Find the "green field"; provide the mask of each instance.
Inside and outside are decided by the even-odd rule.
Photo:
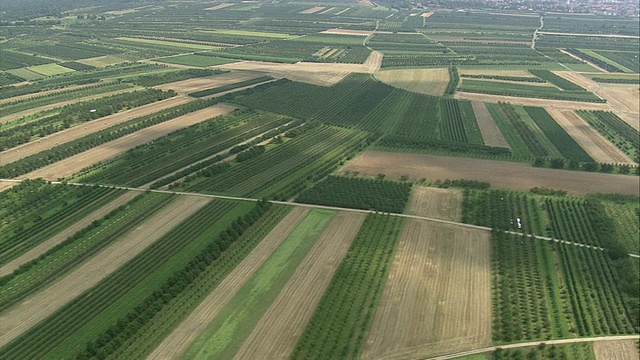
[[[45,65],[40,65],[29,67],[27,69],[45,76],[58,75],[75,71],[75,70],[56,64],[43,64]]]

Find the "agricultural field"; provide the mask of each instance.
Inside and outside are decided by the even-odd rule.
[[[440,357],[470,359],[636,359],[640,330],[638,265],[640,217],[638,45],[638,23],[632,5],[605,4],[615,15],[597,15],[599,4],[536,4],[528,11],[511,4],[445,2],[420,4],[406,1],[286,2],[116,1],[60,0],[53,6],[35,0],[5,1],[0,14],[0,359],[418,359]]]

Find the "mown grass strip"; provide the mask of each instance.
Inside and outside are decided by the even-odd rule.
[[[275,298],[316,241],[335,213],[331,211],[321,210],[312,210],[307,216],[292,232],[243,288],[239,290],[232,300],[210,324],[206,331],[195,341],[185,356],[186,359],[204,358],[213,359],[230,359],[240,347]]]
[[[400,218],[377,214],[368,215],[347,254],[341,263],[293,352],[292,359],[347,359],[357,358],[361,353],[390,269],[399,236],[404,220]]]

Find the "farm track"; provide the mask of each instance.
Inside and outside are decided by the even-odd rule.
[[[640,358],[636,344],[631,340],[621,340],[619,341],[598,341],[594,342],[594,352],[596,360],[639,360]]]
[[[0,181],[0,192],[8,189],[16,185],[18,183],[14,182],[4,181]]]
[[[289,357],[331,280],[341,261],[347,252],[365,218],[364,214],[341,212],[336,215],[282,290],[280,294],[255,327],[251,335],[247,338],[234,358],[238,360],[262,358],[272,359]]]
[[[120,206],[124,205],[135,197],[140,195],[132,192],[127,192],[102,207],[87,215],[82,219],[28,251],[19,257],[0,267],[0,277],[5,276],[10,274],[23,264],[37,258],[49,250],[92,223],[94,221],[100,219]]]
[[[0,346],[3,346],[39,322],[55,312],[59,308],[77,296],[81,294],[115,271],[122,265],[133,258],[180,223],[208,203],[210,199],[180,197],[155,214],[138,227],[125,235],[115,243],[100,252],[63,278],[43,290],[32,297],[9,309],[0,315]]]
[[[305,208],[294,208],[256,247],[220,284],[176,329],[149,355],[148,359],[178,359],[187,351],[192,342],[198,338],[206,329],[209,324],[263,264],[295,228],[306,216],[311,209]]]
[[[443,189],[419,186],[414,186],[408,212],[410,214],[439,219],[460,222],[462,215],[462,207],[463,195],[462,191],[455,189]]]
[[[491,315],[490,236],[488,231],[467,229],[417,220],[408,220],[401,235],[396,255],[362,358],[367,359],[413,359],[471,349],[490,345],[492,324]]]
[[[543,341],[518,343],[495,346],[452,354],[444,355],[430,358],[427,360],[449,360],[478,354],[489,353],[497,350],[498,349],[513,349],[538,346],[542,344],[549,345],[555,345],[604,341],[613,341],[636,340],[640,339],[640,335],[622,335],[618,336],[609,336],[595,337],[573,338],[569,339],[547,340]]]
[[[60,161],[36,170],[20,177],[22,179],[39,177],[50,180],[71,176],[73,174],[88,166],[111,158],[121,154],[134,147],[151,141],[172,132],[201,122],[216,116],[226,114],[234,110],[237,107],[227,104],[217,104],[217,105],[184,115],[162,123],[142,129],[136,132],[106,143]]]
[[[637,165],[634,161],[598,132],[579,116],[572,111],[562,111],[557,109],[547,108],[548,112],[565,131],[597,162],[604,163],[611,163]]]
[[[47,150],[60,144],[75,140],[82,137],[127,121],[133,118],[144,116],[172,107],[184,104],[191,100],[185,97],[174,97],[168,99],[156,102],[87,122],[72,127],[64,130],[7,150],[1,153],[2,165],[10,163],[40,152]]]
[[[472,101],[472,107],[475,114],[480,131],[485,145],[508,148],[510,147],[504,136],[496,124],[495,121],[489,112],[484,102],[478,101]]]
[[[0,124],[2,124],[27,116],[35,114],[39,112],[63,107],[64,106],[81,102],[93,100],[98,99],[105,97],[119,94],[132,92],[138,90],[144,89],[143,87],[135,86],[129,88],[103,93],[96,95],[90,95],[56,103],[33,108],[27,110],[2,117],[0,117]]]
[[[486,160],[419,154],[382,152],[378,151],[366,151],[342,167],[340,172],[348,171],[352,172],[357,171],[362,175],[373,176],[383,173],[390,177],[399,179],[404,174],[415,180],[425,178],[431,181],[449,179],[463,179],[483,181],[487,181],[494,187],[527,191],[534,187],[544,187],[567,190],[570,194],[609,193],[618,193],[636,196],[640,195],[640,180],[637,176],[573,171],[533,167],[529,164],[494,160]]]

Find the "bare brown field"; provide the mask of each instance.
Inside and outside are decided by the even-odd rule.
[[[0,117],[0,124],[6,123],[23,117],[35,114],[39,112],[62,107],[68,105],[77,103],[85,101],[93,100],[113,95],[131,92],[143,89],[142,87],[135,86],[135,87],[113,91],[96,95],[92,95],[73,99],[65,101],[33,108],[20,112],[6,116]]]
[[[617,115],[624,121],[635,129],[640,131],[640,114],[636,113],[626,112],[618,112]]]
[[[235,5],[232,3],[222,3],[215,6],[203,9],[209,11],[222,9],[230,6]]]
[[[128,62],[128,60],[120,58],[116,56],[110,55],[102,56],[92,58],[78,60],[78,62],[88,65],[101,68],[106,66],[118,64]]]
[[[6,181],[1,181],[0,179],[0,192],[8,189],[18,184],[16,183],[18,182]]]
[[[637,346],[633,340],[622,340],[618,341],[598,341],[594,342],[594,352],[596,360],[637,360],[640,358],[638,352]]]
[[[502,76],[511,76],[530,77],[534,77],[531,73],[525,70],[504,70],[482,69],[469,69],[459,68],[458,70],[461,75],[479,75]]]
[[[585,76],[573,71],[555,71],[554,73],[584,88],[589,91],[593,92],[599,88],[600,84]]]
[[[373,35],[374,31],[356,30],[342,29],[336,28],[334,29],[330,29],[320,32],[322,33],[333,34],[344,35],[365,36]]]
[[[423,220],[410,219],[406,221],[399,243],[398,249],[363,353],[362,359],[417,359],[485,347],[491,344],[491,324],[490,235],[488,231],[464,228],[453,225],[435,223]]]
[[[330,12],[336,9],[336,7],[329,7],[331,8],[326,8],[326,9],[318,13],[321,14],[325,14]]]
[[[160,360],[181,358],[191,344],[207,327],[210,322],[216,317],[219,312],[234,296],[241,287],[248,281],[284,240],[305,217],[310,212],[308,208],[295,207],[255,248],[181,324],[161,343],[147,359],[153,359]]]
[[[579,116],[572,111],[568,110],[560,110],[551,108],[547,108],[548,112],[556,121],[596,162],[605,163],[614,163],[636,165],[636,163],[607,139],[598,132]]]
[[[429,95],[442,96],[444,93],[449,82],[449,74],[448,69],[444,68],[438,69],[416,69],[386,70],[380,71],[375,75],[380,81],[392,86],[410,91]]]
[[[621,112],[630,112],[638,114],[640,111],[640,86],[636,84],[635,85],[619,84],[601,84],[601,87],[596,92],[598,95],[607,100],[611,107]]]
[[[340,212],[332,220],[326,229],[287,283],[279,295],[258,323],[251,334],[244,343],[233,359],[284,359],[290,356],[296,344],[342,259],[347,252],[367,214]]]
[[[262,74],[256,72],[244,71],[233,71],[228,73],[201,78],[196,78],[170,83],[155,86],[155,88],[165,90],[173,90],[179,93],[186,94],[197,91],[231,84],[255,78],[261,76]]]
[[[432,11],[428,11],[430,12],[426,12],[421,15],[421,16],[425,18],[429,18],[431,16],[436,12]]]
[[[126,193],[100,208],[89,214],[77,222],[28,251],[19,257],[0,267],[0,277],[5,276],[10,274],[23,264],[34,259],[35,259],[77,232],[89,225],[94,221],[100,219],[112,211],[128,202],[140,194],[137,192],[126,192]]]
[[[51,314],[59,308],[93,286],[148,247],[173,228],[208,203],[212,199],[189,196],[184,196],[177,199],[144,222],[140,226],[124,235],[115,243],[104,249],[63,278],[49,286],[40,292],[6,311],[0,315],[0,346],[3,346]]]
[[[2,157],[2,163],[7,164],[37,153],[47,150],[57,145],[62,144],[110,127],[137,117],[148,115],[158,111],[189,102],[190,98],[178,96],[142,106],[94,120],[78,125],[25,144],[12,148],[1,153]]]
[[[251,61],[244,61],[221,65],[216,68],[223,69],[250,70],[268,74],[276,78],[287,78],[291,80],[326,86],[333,85],[341,80],[350,73],[374,73],[379,69],[382,59],[382,54],[374,50],[364,64],[317,63],[301,62],[295,64],[275,63]]]
[[[472,101],[472,107],[485,144],[490,146],[510,148],[510,146],[497,126],[492,116],[484,103],[480,101]]]
[[[376,176],[381,173],[393,178],[399,178],[405,174],[414,180],[425,178],[431,181],[447,179],[465,179],[491,182],[492,187],[520,190],[526,191],[534,187],[544,187],[567,190],[570,194],[611,193],[617,193],[640,196],[640,179],[636,176],[585,172],[539,168],[534,167],[529,164],[501,161],[451,157],[420,154],[383,152],[377,151],[366,151],[359,156],[352,160],[338,171],[358,171],[361,175]]]
[[[316,6],[311,8],[310,8],[306,10],[300,12],[300,14],[312,14],[322,10],[326,8],[323,6]]]
[[[412,194],[409,209],[409,214],[451,221],[460,221],[462,217],[462,205],[463,195],[462,191],[454,189],[443,189],[430,187],[414,186]]]
[[[185,115],[176,118],[138,131],[115,140],[101,145],[81,153],[44,167],[27,174],[20,177],[20,179],[37,178],[41,177],[48,180],[55,180],[61,178],[70,176],[84,168],[95,163],[106,160],[121,154],[134,147],[148,142],[172,132],[201,122],[216,116],[222,115],[232,111],[237,107],[227,104],[218,104],[211,107]]]
[[[515,105],[534,106],[546,107],[550,106],[552,107],[576,110],[582,109],[585,110],[598,110],[611,111],[611,107],[605,103],[596,103],[560,100],[540,99],[497,95],[493,95],[474,93],[470,93],[457,91],[454,96],[457,99],[495,103],[501,102],[508,102]]]

